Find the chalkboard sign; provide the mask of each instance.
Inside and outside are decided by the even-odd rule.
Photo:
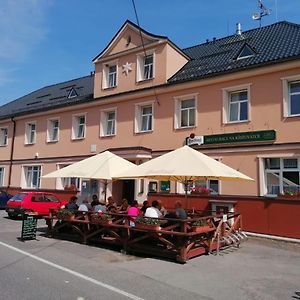
[[[22,227],[21,239],[25,240],[29,240],[36,239],[37,223],[37,216],[33,215],[24,214],[23,216]]]

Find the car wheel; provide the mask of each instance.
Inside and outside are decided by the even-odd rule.
[[[12,213],[8,213],[8,217],[12,219],[14,219],[16,216]]]

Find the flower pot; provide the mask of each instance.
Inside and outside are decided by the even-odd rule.
[[[135,228],[146,230],[150,230],[159,231],[161,228],[159,224],[150,224],[140,223],[136,223]]]
[[[209,225],[205,225],[201,226],[192,226],[192,230],[193,232],[202,233],[208,232],[211,228]]]
[[[113,223],[113,220],[111,219],[107,219],[109,220],[101,219],[93,218],[91,219],[93,223],[98,224],[104,224],[108,225]]]

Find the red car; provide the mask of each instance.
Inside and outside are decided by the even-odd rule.
[[[22,192],[15,195],[7,202],[6,211],[11,219],[18,216],[21,216],[23,212],[34,212],[40,215],[49,215],[49,209],[54,208],[59,208],[67,203],[67,202],[59,199],[55,194],[42,192]]]

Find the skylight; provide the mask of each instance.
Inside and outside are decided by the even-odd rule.
[[[78,95],[74,88],[72,88],[69,93],[67,98],[73,98],[78,96]]]

